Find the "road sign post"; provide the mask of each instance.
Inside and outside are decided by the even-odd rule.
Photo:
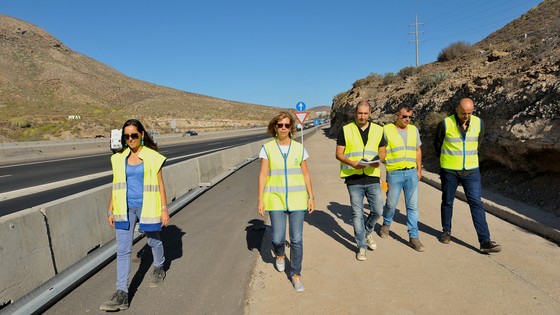
[[[303,138],[304,122],[306,119],[309,113],[307,112],[295,112],[294,114],[301,125],[301,142],[303,146]],[[305,105],[303,105],[303,108],[305,108]],[[298,103],[299,104],[302,102]]]

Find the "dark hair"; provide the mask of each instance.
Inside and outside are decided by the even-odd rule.
[[[413,111],[413,106],[409,104],[405,103],[402,103],[398,105],[396,112],[396,114],[400,113],[401,109],[405,108],[404,109],[408,112],[409,111]]]
[[[272,118],[268,125],[267,129],[267,133],[268,133],[273,136],[271,137],[276,137],[276,130],[275,128],[278,121],[288,118],[290,119],[290,135],[289,133],[290,138],[292,138],[294,133],[295,133],[295,120],[289,112],[283,111],[277,115]]]
[[[144,133],[143,140],[143,145],[157,151],[157,146],[155,142],[153,140],[140,121],[136,119],[128,119],[124,124],[122,128],[122,134],[121,139],[122,149],[118,152],[123,152],[126,148],[126,142],[124,136],[124,129],[128,126],[135,126],[140,134]]]

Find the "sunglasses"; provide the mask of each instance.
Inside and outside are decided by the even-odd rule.
[[[278,123],[276,124],[277,128],[279,128],[286,127],[284,128],[288,129],[292,126],[291,125],[290,123]]]
[[[134,139],[139,139],[139,133],[134,133],[130,134],[124,134],[124,137],[127,141],[129,138]]]
[[[402,114],[401,119],[405,119],[410,118],[411,120],[415,117],[411,115],[403,115]]]

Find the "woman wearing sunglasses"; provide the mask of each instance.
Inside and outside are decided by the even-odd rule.
[[[260,152],[261,166],[258,181],[258,213],[264,217],[264,211],[269,213],[272,231],[272,242],[274,253],[276,257],[275,261],[276,269],[280,272],[285,271],[285,242],[287,219],[289,223],[290,251],[290,270],[289,275],[295,290],[298,292],[305,291],[301,276],[303,253],[303,245],[302,241],[304,216],[306,211],[311,214],[315,208],[314,197],[307,162],[308,154],[303,145],[293,140],[292,137],[295,130],[293,117],[287,112],[281,112],[269,122],[267,132],[273,136],[274,140],[264,144]]]
[[[152,250],[154,265],[150,287],[160,286],[165,276],[164,265],[164,251],[159,232],[169,223],[169,216],[162,172],[162,167],[166,159],[163,155],[157,152],[157,147],[153,140],[140,122],[135,119],[130,119],[124,123],[122,131],[122,140],[123,148],[111,157],[113,173],[112,191],[107,214],[109,224],[115,228],[117,244],[117,274],[116,291],[109,300],[101,305],[100,309],[104,311],[116,311],[128,309],[129,304],[128,295],[128,282],[130,267],[130,255],[132,250],[133,236],[136,223],[139,222],[139,230],[147,235],[148,243]]]

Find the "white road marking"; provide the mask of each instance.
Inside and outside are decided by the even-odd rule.
[[[102,177],[112,175],[112,171],[106,171],[100,173],[92,174],[51,183],[25,188],[4,193],[0,193],[0,202],[24,196],[57,188],[74,184],[79,182],[96,179]],[[167,160],[169,161],[180,159],[196,155],[204,154],[210,152],[217,151],[214,149],[176,157]],[[38,162],[34,163],[30,163],[20,164],[17,166],[44,163],[46,162]],[[230,145],[232,146],[223,147],[217,150],[223,150],[237,145]],[[74,158],[70,158],[55,160],[60,161],[75,159],[79,157]],[[6,175],[2,177],[11,176],[12,175]],[[14,164],[9,166],[15,166]]]

